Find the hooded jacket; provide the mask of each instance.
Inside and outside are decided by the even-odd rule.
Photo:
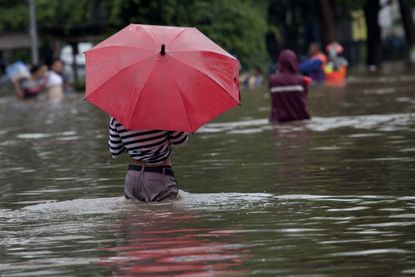
[[[281,52],[278,60],[279,68],[278,73],[274,74],[269,77],[269,89],[272,99],[272,108],[270,118],[270,122],[282,122],[298,120],[311,119],[307,107],[307,95],[308,85],[311,80],[307,77],[304,76],[299,73],[299,67],[297,57],[293,51],[286,49]]]

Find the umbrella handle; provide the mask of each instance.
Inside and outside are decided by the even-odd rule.
[[[160,53],[163,57],[166,53],[165,50],[165,44],[162,44],[161,47]]]

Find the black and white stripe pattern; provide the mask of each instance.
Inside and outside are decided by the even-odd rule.
[[[185,132],[180,132],[157,130],[139,130],[129,131],[116,120],[111,117],[109,127],[109,148],[113,158],[127,150],[132,159],[138,160],[150,164],[156,164],[161,163],[169,157],[171,153],[171,145],[179,145],[183,144],[187,141],[188,137]]]

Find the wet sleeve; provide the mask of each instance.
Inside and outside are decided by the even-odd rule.
[[[173,145],[182,145],[186,143],[188,139],[188,137],[187,133],[183,132],[175,132],[171,131],[167,133],[170,141]]]
[[[126,150],[124,145],[121,139],[118,131],[116,126],[116,122],[114,118],[111,118],[109,126],[109,139],[108,143],[109,145],[109,149],[113,158],[114,158]]]
[[[321,69],[321,67],[323,63],[321,59],[310,59],[305,61],[300,64],[300,72],[303,74],[307,74],[307,73]]]

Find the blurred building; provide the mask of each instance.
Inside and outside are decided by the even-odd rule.
[[[393,1],[381,0],[382,7],[379,13],[379,24],[382,30],[383,50],[383,58],[386,60],[391,60],[398,59],[402,58],[402,53],[406,53],[408,49],[405,40],[405,33],[402,24],[401,16],[398,1]]]
[[[18,49],[29,49],[30,47],[30,37],[28,33],[12,32],[14,33],[4,33],[0,34],[0,75],[3,73],[7,64],[7,61],[12,54],[12,51]]]

